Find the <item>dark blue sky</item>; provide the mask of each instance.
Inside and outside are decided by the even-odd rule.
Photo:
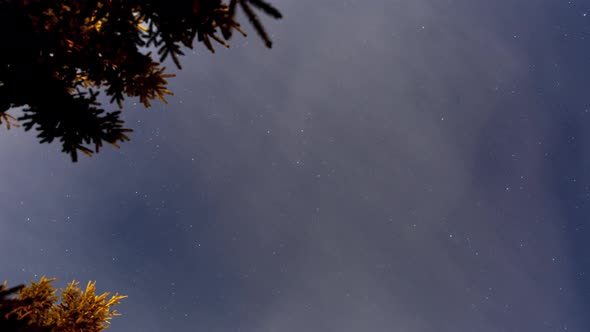
[[[276,44],[270,51],[254,36],[233,39],[232,48],[210,55],[203,46],[183,59],[185,69],[170,83],[176,96],[147,110],[128,101],[125,118],[135,130],[133,141],[72,164],[56,145],[38,145],[33,134],[17,129],[1,130],[0,242],[2,277],[12,285],[44,276],[57,277],[59,287],[71,280],[96,280],[100,291],[117,291],[130,296],[119,308],[123,315],[114,319],[110,331],[291,331],[521,332],[590,331],[590,225],[590,3],[579,1],[539,1],[398,0],[298,2],[274,0],[286,17],[281,21],[264,20]]]

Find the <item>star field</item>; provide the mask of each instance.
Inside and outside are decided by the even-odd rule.
[[[44,276],[57,277],[59,287],[71,280],[96,280],[98,290],[127,294],[109,331],[406,331],[411,332],[588,331],[590,303],[590,96],[590,5],[581,1],[516,1],[494,2],[458,0],[374,1],[331,1],[318,3],[273,1],[285,15],[285,20],[267,23],[275,43],[271,51],[250,39],[235,39],[231,49],[210,54],[202,47],[183,59],[184,69],[170,82],[174,97],[147,110],[131,101],[126,106],[125,119],[135,129],[130,142],[74,164],[53,145],[38,145],[34,136],[16,129],[0,131],[2,190],[0,208],[0,242],[2,277],[12,285]]]

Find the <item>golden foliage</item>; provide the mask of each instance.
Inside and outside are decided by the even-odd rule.
[[[30,327],[30,331],[45,330],[55,332],[98,332],[107,328],[113,316],[121,315],[111,308],[119,304],[121,299],[127,298],[117,293],[109,297],[110,292],[96,295],[96,282],[88,282],[84,291],[80,288],[78,282],[72,281],[65,289],[61,289],[61,296],[57,296],[58,290],[53,288],[52,283],[55,279],[48,279],[42,276],[39,282],[31,282],[31,286],[23,286],[15,299],[3,299],[6,283],[0,287],[0,312],[4,312],[7,306],[10,310],[0,320],[0,326],[10,326],[6,322],[10,320],[21,322]]]

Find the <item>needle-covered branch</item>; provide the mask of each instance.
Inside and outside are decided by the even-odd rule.
[[[173,76],[167,73],[161,63],[169,58],[180,68],[184,48],[193,48],[195,40],[214,53],[214,41],[227,48],[234,29],[245,35],[235,17],[237,5],[241,8],[268,48],[273,44],[254,10],[258,10],[274,18],[281,18],[280,12],[264,0],[229,0],[229,4],[221,0],[180,0],[172,2],[161,0],[93,0],[86,1],[0,0],[0,41],[5,46],[0,55],[0,122],[9,128],[21,122],[25,130],[36,129],[41,142],[51,142],[58,138],[64,151],[76,162],[78,151],[90,155],[98,151],[104,142],[114,145],[129,139],[126,134],[132,130],[124,127],[119,112],[105,112],[97,101],[98,91],[106,94],[119,110],[126,97],[136,98],[147,107],[154,98],[165,102],[165,96],[173,93],[167,89],[167,79]],[[15,107],[23,107],[24,115],[17,120],[6,112]],[[157,47],[158,58],[144,50],[148,47]]]

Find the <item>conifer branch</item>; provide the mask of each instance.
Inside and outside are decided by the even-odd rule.
[[[269,37],[254,11],[250,8],[247,1],[240,1],[240,4],[244,12],[251,23],[254,27],[259,36],[262,38],[268,48],[272,48],[272,42]]]
[[[274,18],[278,19],[282,18],[282,14],[274,7],[268,3],[262,0],[247,0],[249,3],[265,12],[267,14],[273,17]]]

